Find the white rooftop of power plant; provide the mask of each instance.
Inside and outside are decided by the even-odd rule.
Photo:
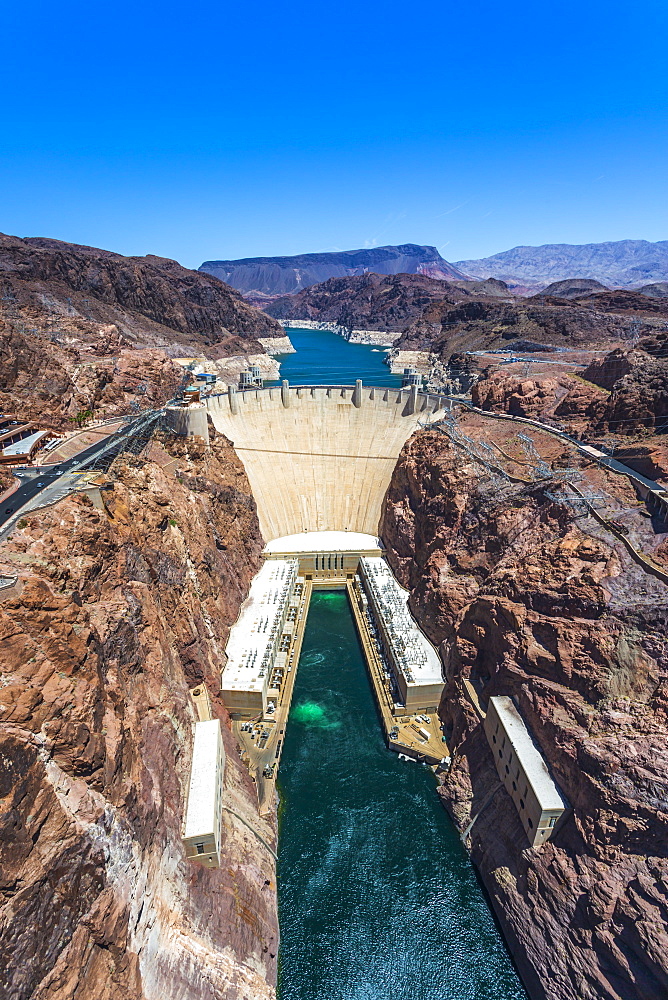
[[[263,691],[266,675],[271,666],[269,659],[282,613],[289,595],[291,585],[296,577],[298,564],[296,559],[273,559],[265,562],[252,581],[248,598],[243,604],[239,618],[231,630],[226,649],[228,660],[222,675],[223,686],[225,690]]]
[[[528,730],[512,699],[507,696],[494,696],[489,700],[494,706],[504,729],[505,733],[515,752],[525,774],[543,810],[562,810],[566,805],[555,783],[551,777],[542,755],[536,747]]]
[[[382,616],[388,636],[391,640],[395,656],[407,682],[413,684],[433,684],[442,682],[441,664],[437,652],[415,622],[408,608],[409,593],[396,580],[384,558],[371,556],[361,558],[362,570],[374,596],[377,613]]]
[[[216,767],[220,738],[220,722],[216,719],[196,723],[194,741],[184,838],[188,838],[213,833],[215,824],[216,786],[221,779]]]
[[[379,538],[373,535],[349,531],[319,531],[317,532],[308,532],[280,537],[269,542],[264,549],[264,555],[288,553],[297,553],[314,552],[323,553],[346,552],[371,552],[383,549]]]

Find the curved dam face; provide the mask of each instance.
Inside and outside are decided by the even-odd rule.
[[[336,386],[275,387],[209,397],[205,404],[216,429],[229,437],[246,470],[257,505],[261,531],[266,541],[306,531],[352,531],[377,535],[382,503],[402,446],[419,425],[441,414],[448,400],[411,389],[364,388],[358,381],[356,388]]]

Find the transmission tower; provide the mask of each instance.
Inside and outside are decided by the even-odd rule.
[[[567,506],[575,510],[578,516],[587,516],[592,508],[597,508],[608,506],[610,498],[604,494],[595,491],[588,487],[586,487],[570,494],[545,490],[545,496],[557,503],[563,506]],[[562,485],[567,486],[572,485],[565,481]]]
[[[537,450],[531,437],[523,433],[519,432],[516,436],[517,440],[519,441],[527,461],[532,467],[534,478],[539,479],[545,479],[552,478],[552,469],[545,461]]]

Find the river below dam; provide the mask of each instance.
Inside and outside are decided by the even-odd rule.
[[[344,591],[316,591],[312,597],[280,769],[278,894],[281,935],[278,1000],[525,1000],[525,995],[466,852],[436,793],[436,782],[430,768],[400,758],[386,748],[361,649]]]

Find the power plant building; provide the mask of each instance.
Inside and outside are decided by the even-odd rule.
[[[357,572],[361,556],[368,555],[373,556],[382,554],[382,546],[380,540],[375,536],[363,533],[343,531],[322,531],[318,532],[305,532],[276,539],[267,544],[264,551],[265,559],[272,560],[280,558],[296,557],[299,561],[299,573],[316,588],[321,587],[344,587],[347,581],[352,580]]]
[[[486,736],[493,753],[498,774],[515,805],[531,846],[539,846],[549,839],[559,819],[568,808],[512,699],[506,696],[495,696],[490,698],[484,725]]]
[[[221,693],[226,706],[231,714],[249,718],[267,715],[269,683],[281,642],[297,578],[298,559],[267,559],[252,581],[249,595],[243,606],[238,620],[232,628],[226,648],[227,662],[221,677]]]
[[[435,712],[439,704],[443,686],[441,664],[437,652],[412,618],[408,608],[408,593],[396,580],[383,557],[365,557],[360,558],[359,572],[379,634],[379,638],[385,658],[391,669],[401,707],[406,713],[425,712]]]
[[[190,780],[182,838],[187,858],[208,868],[220,867],[220,853],[223,785],[225,762],[225,755],[219,719],[195,723],[195,728]]]

